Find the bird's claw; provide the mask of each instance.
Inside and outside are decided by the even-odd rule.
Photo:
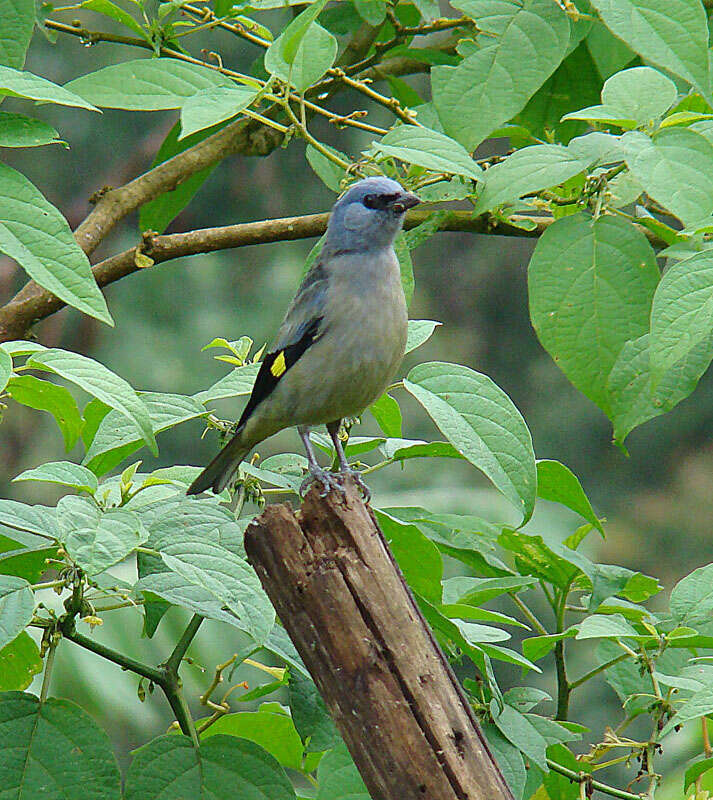
[[[344,496],[344,488],[339,481],[339,476],[324,469],[315,469],[310,471],[300,485],[300,496],[304,496],[313,484],[318,483],[323,487],[319,497],[326,497],[332,489]]]
[[[371,492],[369,488],[363,480],[359,471],[352,468],[348,468],[346,469],[342,469],[339,474],[342,478],[347,477],[351,477],[360,491],[366,504],[370,503],[371,496]]]

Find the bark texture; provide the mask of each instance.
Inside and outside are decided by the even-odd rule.
[[[247,528],[245,542],[247,553],[291,638],[314,679],[374,800],[512,800],[511,794],[493,758],[467,700],[406,585],[371,511],[364,505],[351,482],[344,498],[332,491],[325,499],[313,487],[296,515],[288,504],[271,505]]]

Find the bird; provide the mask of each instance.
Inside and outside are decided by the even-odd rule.
[[[263,357],[251,395],[228,443],[190,485],[186,494],[193,495],[212,489],[217,494],[234,481],[241,463],[253,448],[268,437],[288,427],[296,427],[307,454],[308,473],[299,490],[303,495],[314,482],[321,484],[323,497],[332,489],[343,490],[343,477],[351,474],[368,502],[370,491],[347,462],[339,435],[342,419],[358,416],[383,394],[392,381],[403,358],[407,336],[407,309],[394,242],[402,227],[406,211],[420,202],[418,196],[404,189],[398,182],[381,175],[358,180],[339,197],[331,212],[320,256],[307,272],[287,310],[270,351]],[[309,435],[312,427],[325,424],[338,457],[339,473],[335,475],[319,466]]]

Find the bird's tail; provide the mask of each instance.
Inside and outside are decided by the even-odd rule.
[[[233,479],[241,463],[252,447],[251,443],[247,444],[242,440],[240,428],[232,439],[197,477],[187,489],[187,495],[194,495],[210,489],[217,493],[221,492]]]

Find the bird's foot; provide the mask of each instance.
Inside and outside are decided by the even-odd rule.
[[[371,492],[369,488],[363,480],[359,471],[350,467],[340,469],[339,477],[342,478],[349,477],[353,480],[360,491],[366,504],[370,503],[371,496]]]
[[[332,489],[338,492],[343,496],[345,492],[338,475],[321,468],[311,469],[300,485],[300,495],[304,496],[312,485],[318,483],[323,487],[319,497],[326,497]]]

